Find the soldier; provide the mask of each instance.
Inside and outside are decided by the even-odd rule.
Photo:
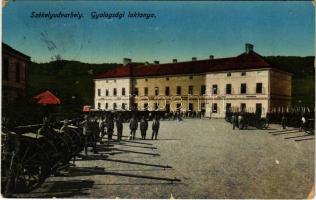
[[[300,126],[299,132],[300,130],[300,132],[304,130],[305,126],[306,120],[304,115],[303,114],[301,119]]]
[[[141,134],[142,139],[145,140],[146,138],[146,132],[148,128],[148,122],[144,116],[143,116],[140,122],[140,126]]]
[[[41,128],[39,129],[38,129],[36,138],[37,137],[39,136],[37,135],[49,136],[50,134],[51,128],[49,126],[49,121],[47,117],[44,117],[43,120],[43,124]]]
[[[244,118],[242,113],[241,112],[238,116],[238,125],[240,130],[244,129]]]
[[[159,118],[156,116],[153,121],[152,126],[152,131],[153,129],[152,136],[152,141],[154,138],[154,136],[156,141],[157,139],[158,133],[160,124],[159,122]]]
[[[88,145],[88,132],[90,131],[89,128],[90,130],[89,123],[90,123],[89,120],[89,116],[87,115],[84,116],[84,121],[83,121],[79,124],[82,125],[83,129],[83,134],[85,142],[84,143],[84,147],[85,155],[87,155]]]
[[[286,129],[286,120],[287,122],[285,114],[282,115],[281,124],[283,129]]]
[[[109,114],[106,121],[107,132],[108,136],[108,140],[112,140],[112,138],[114,127],[114,123],[113,118],[111,113],[109,113]]]
[[[64,132],[64,133],[68,132],[69,128],[68,126],[69,124],[69,120],[68,119],[64,119],[64,123],[62,127],[61,127],[59,131],[60,133]]]
[[[235,128],[237,125],[237,118],[236,114],[233,114],[232,117],[231,122],[232,120],[233,130],[235,130]]]
[[[116,120],[117,135],[117,139],[118,141],[122,140],[123,126],[123,122],[121,114],[119,113]]]
[[[138,127],[138,123],[136,118],[135,115],[133,115],[131,120],[130,121],[130,131],[131,129],[130,136],[130,140],[135,140],[135,134]]]

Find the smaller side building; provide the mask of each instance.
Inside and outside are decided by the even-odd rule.
[[[27,93],[27,67],[30,61],[30,57],[14,49],[8,45],[2,42],[2,101],[3,105],[5,105],[13,103],[19,98],[25,97]]]

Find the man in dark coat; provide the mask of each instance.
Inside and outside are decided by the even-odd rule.
[[[233,131],[235,128],[238,124],[237,116],[238,115],[234,114],[233,113],[232,117],[231,121],[232,119]]]
[[[140,122],[140,126],[141,134],[142,139],[145,140],[146,138],[146,132],[148,128],[148,122],[144,116],[143,116]]]
[[[286,122],[287,124],[286,120],[287,122],[286,117],[283,113],[281,120],[281,124],[283,129],[286,129]]]
[[[160,119],[156,116],[153,121],[152,126],[152,131],[153,129],[152,136],[152,141],[155,137],[155,140],[157,140],[158,133],[160,125],[159,120]]]
[[[130,136],[130,140],[135,140],[135,134],[138,127],[138,123],[136,118],[135,115],[133,115],[131,120],[130,121],[130,131],[131,129]]]
[[[106,124],[108,137],[108,140],[112,140],[112,138],[114,127],[114,123],[113,118],[111,113],[110,112],[106,120]]]
[[[118,114],[116,121],[117,135],[117,139],[118,141],[122,140],[123,126],[123,122],[121,114]]]

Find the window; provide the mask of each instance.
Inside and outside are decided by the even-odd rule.
[[[115,87],[113,90],[113,96],[117,96],[117,89]]]
[[[108,109],[108,103],[105,104],[105,109]]]
[[[243,112],[247,111],[246,110],[246,104],[245,103],[241,103],[240,107],[240,111]]]
[[[201,103],[201,111],[203,111],[204,113],[205,109],[205,103]]]
[[[188,91],[189,95],[193,95],[193,87],[194,86],[190,85]]]
[[[231,75],[231,73],[227,73],[227,77],[230,77]]]
[[[181,86],[177,86],[177,93],[175,94],[180,95],[181,95]]]
[[[2,70],[3,78],[4,80],[8,80],[9,78],[9,63],[8,59],[4,59],[3,62],[3,72]]]
[[[256,83],[256,93],[261,94],[262,92],[262,83]]]
[[[107,88],[106,91],[106,96],[109,96],[109,92]]]
[[[213,103],[212,106],[212,113],[217,113],[217,103]]]
[[[189,76],[189,79],[193,79],[193,76]]]
[[[261,116],[262,112],[262,104],[258,103],[256,105],[256,114]]]
[[[124,111],[126,108],[126,103],[122,103],[121,107]]]
[[[165,87],[165,95],[168,96],[170,95],[170,88],[169,87]]]
[[[189,111],[193,111],[193,103],[189,103]]]
[[[148,103],[144,103],[144,110],[147,111],[148,109]]]
[[[126,94],[125,88],[122,88],[122,96],[125,96]]]
[[[134,88],[134,95],[138,96],[139,92],[138,94],[138,88]]]
[[[247,90],[246,92],[246,85],[247,84],[243,83],[242,82],[241,87],[240,93],[242,94],[246,94]]]
[[[98,109],[102,108],[101,107],[101,103],[98,103]]]
[[[212,86],[212,90],[213,94],[217,94],[218,92],[218,86],[216,84]]]
[[[167,112],[171,111],[170,110],[170,104],[166,104],[166,108],[165,106]]]
[[[242,76],[246,76],[246,72],[242,72],[241,75]]]
[[[155,96],[158,96],[159,94],[159,88],[157,87],[155,87]]]
[[[169,77],[166,77],[166,80],[169,81]]]
[[[148,87],[145,87],[144,90],[144,96],[148,96]]]
[[[20,82],[20,73],[21,67],[19,63],[16,63],[16,82]]]
[[[206,87],[207,86],[203,85],[202,84],[200,94],[203,95],[206,93]]]
[[[97,90],[98,96],[101,96],[101,89],[99,89]]]
[[[117,106],[117,104],[115,103],[113,103],[113,109],[116,110]]]
[[[226,94],[231,94],[232,85],[230,84],[226,84]]]
[[[226,111],[230,111],[231,109],[231,103],[226,103]]]
[[[176,104],[177,110],[180,110],[181,108],[181,104],[179,103]]]

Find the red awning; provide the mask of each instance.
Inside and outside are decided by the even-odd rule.
[[[53,94],[49,91],[48,90],[44,92],[37,95],[33,97],[34,101],[35,99],[37,104],[46,105],[54,105],[61,104],[61,103],[60,99]]]

